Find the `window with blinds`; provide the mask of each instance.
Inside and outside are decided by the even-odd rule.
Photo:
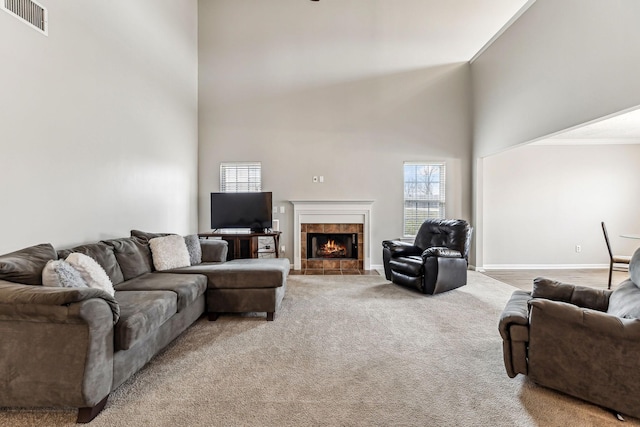
[[[405,237],[415,236],[421,224],[428,218],[445,218],[445,163],[418,163],[404,162],[404,212],[403,216],[404,222],[403,232]]]
[[[220,192],[257,192],[261,191],[261,162],[223,162],[220,166]]]

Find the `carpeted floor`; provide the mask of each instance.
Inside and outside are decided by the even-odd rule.
[[[522,377],[510,380],[504,371],[497,319],[514,288],[470,270],[468,286],[443,294],[427,296],[393,285],[380,276],[290,276],[287,293],[274,322],[266,322],[263,317],[222,316],[216,323],[201,319],[142,370],[113,393],[104,411],[92,422],[92,426],[512,426],[620,426],[612,414],[598,407],[537,386]],[[44,426],[73,425],[76,414],[74,410],[0,409],[0,426]],[[629,419],[625,425],[640,425],[640,420]]]

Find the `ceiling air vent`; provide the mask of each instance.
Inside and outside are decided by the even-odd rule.
[[[0,8],[13,15],[47,36],[48,31],[47,26],[47,9],[32,0],[0,0]]]

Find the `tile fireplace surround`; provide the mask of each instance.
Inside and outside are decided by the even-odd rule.
[[[294,270],[301,270],[303,266],[303,258],[306,262],[306,257],[302,255],[303,248],[306,252],[306,240],[303,240],[303,232],[306,237],[306,229],[303,225],[315,224],[326,227],[332,224],[337,224],[346,229],[352,224],[361,224],[359,236],[362,240],[359,243],[359,259],[351,261],[343,260],[342,263],[357,262],[359,268],[370,271],[371,265],[370,257],[371,253],[371,213],[373,201],[363,200],[291,200],[294,207]]]

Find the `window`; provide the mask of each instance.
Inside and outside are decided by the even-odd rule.
[[[404,162],[404,228],[403,232],[405,236],[415,236],[421,224],[428,218],[445,218],[445,163],[416,163]]]
[[[220,166],[220,192],[257,192],[261,191],[261,162],[223,162]]]

